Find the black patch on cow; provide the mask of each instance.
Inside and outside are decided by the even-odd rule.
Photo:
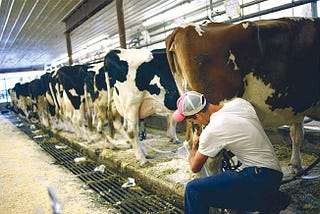
[[[14,89],[14,90],[16,93],[17,99],[19,99],[21,95],[22,96],[26,96],[25,97],[30,95],[29,87],[30,83],[28,82],[23,84],[19,83],[16,83]]]
[[[39,79],[35,79],[31,81],[29,87],[30,92],[30,96],[32,99],[36,99],[37,97],[41,95],[41,80]]]
[[[79,109],[80,108],[80,104],[84,101],[80,99],[80,95],[84,95],[84,86],[85,82],[87,84],[87,88],[92,88],[93,90],[93,72],[89,72],[87,71],[88,67],[87,65],[78,65],[74,66],[67,66],[63,67],[58,70],[58,80],[59,84],[62,84],[63,88],[72,104],[75,109]],[[69,91],[74,89],[77,94],[78,95],[72,95]]]
[[[117,96],[119,96],[120,95],[119,90],[116,86],[115,89]]]
[[[95,78],[96,86],[99,91],[103,90],[107,90],[107,88],[105,76],[105,69],[103,66],[101,69],[100,67],[98,74],[95,75]]]
[[[51,75],[50,73],[46,73],[44,74],[40,77],[41,84],[40,82],[40,87],[39,92],[41,95],[45,95],[45,94],[49,89],[50,74]]]
[[[173,110],[177,109],[176,104],[179,95],[178,90],[170,69],[167,59],[165,49],[157,49],[152,51],[153,59],[149,62],[145,62],[138,67],[136,77],[136,86],[140,91],[147,90],[150,94],[154,94],[158,95],[160,92],[160,88],[155,84],[151,84],[152,79],[157,75],[160,79],[160,84],[165,88],[166,92],[165,97],[164,104],[168,109]]]
[[[114,87],[116,80],[123,82],[127,80],[128,68],[128,62],[119,59],[118,53],[122,53],[121,52],[120,50],[111,50],[105,57],[104,62],[105,72],[109,72],[110,87]]]
[[[93,100],[94,100],[98,97],[98,93],[95,93],[94,90],[94,84],[95,72],[93,71],[87,70],[85,74],[83,76],[83,80],[86,86],[86,92],[89,93],[92,99]],[[87,67],[88,70],[91,66],[88,66],[90,67]]]

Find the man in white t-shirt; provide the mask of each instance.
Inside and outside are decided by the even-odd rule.
[[[208,213],[210,207],[231,209],[241,211],[259,211],[265,213],[278,213],[289,205],[291,197],[279,191],[281,180],[283,176],[280,165],[275,153],[272,145],[266,134],[252,105],[246,100],[239,98],[235,98],[223,105],[216,105],[208,103],[203,95],[194,91],[189,91],[181,96],[177,102],[177,109],[173,116],[174,120],[180,122],[184,120],[205,127],[200,136],[195,135],[193,138],[193,144],[189,159],[191,170],[195,173],[199,172],[208,158],[215,158],[223,149],[232,152],[242,164],[242,171],[229,170],[212,176],[194,179],[187,184],[185,192],[185,213]]]

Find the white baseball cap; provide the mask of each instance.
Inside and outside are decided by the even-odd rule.
[[[173,119],[178,122],[180,122],[184,120],[186,116],[190,116],[195,114],[199,112],[204,108],[206,104],[206,100],[203,94],[201,94],[195,91],[191,91],[184,93],[177,101],[177,109],[174,113],[173,115]]]

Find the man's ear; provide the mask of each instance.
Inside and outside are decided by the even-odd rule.
[[[196,113],[195,115],[197,118],[202,117],[201,112]]]

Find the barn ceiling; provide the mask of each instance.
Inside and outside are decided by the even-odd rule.
[[[52,61],[58,56],[66,52],[65,25],[62,21],[82,0],[0,0],[0,69],[2,70],[29,67],[37,67]]]

